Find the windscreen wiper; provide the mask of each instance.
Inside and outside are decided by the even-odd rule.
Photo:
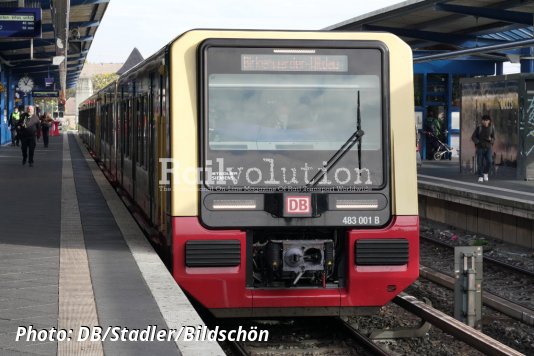
[[[357,98],[357,130],[349,138],[338,150],[323,166],[314,176],[309,182],[306,186],[306,188],[315,187],[320,181],[331,169],[348,151],[350,151],[355,144],[358,143],[358,167],[361,171],[361,139],[364,135],[364,131],[361,128],[360,96],[360,91],[358,91]]]

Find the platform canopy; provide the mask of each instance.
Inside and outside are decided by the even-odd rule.
[[[107,8],[109,0],[44,0],[36,1],[23,0],[19,1],[0,1],[0,8],[5,12],[0,12],[0,21],[10,17],[1,17],[2,13],[9,13],[9,8],[40,8],[42,13],[41,36],[33,37],[33,39],[21,37],[8,37],[0,31],[0,60],[3,69],[9,70],[13,80],[26,75],[32,79],[36,89],[49,90],[51,86],[55,85],[55,90],[64,90],[75,85],[81,71],[95,34]],[[53,81],[53,85],[45,86],[45,78],[47,82]]]
[[[414,62],[433,59],[459,58],[480,59],[519,62],[521,54],[531,60],[532,54],[529,47],[534,46],[533,31],[534,1],[524,0],[458,0],[454,1],[432,0],[409,0],[330,26],[326,30],[339,31],[382,31],[394,33],[407,42],[414,49]]]

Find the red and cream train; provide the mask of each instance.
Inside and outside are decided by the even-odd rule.
[[[79,134],[109,171],[112,180],[124,189],[153,227],[159,231],[159,241],[172,260],[170,264],[173,277],[187,293],[217,316],[347,315],[369,313],[388,302],[419,277],[419,241],[416,174],[414,154],[412,60],[410,48],[398,38],[388,33],[368,33],[198,30],[187,32],[86,100],[79,107]]]

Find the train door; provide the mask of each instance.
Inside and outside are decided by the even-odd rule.
[[[133,133],[132,104],[132,99],[128,98],[125,102],[125,142],[124,163],[123,178],[124,182],[124,186],[126,190],[130,195],[130,197],[133,197],[133,183],[132,170],[133,172],[132,163],[133,159],[132,158],[133,155],[132,150]]]
[[[105,166],[108,171],[111,171],[110,160],[111,156],[110,147],[111,139],[110,130],[111,132],[112,122],[110,112],[110,106],[111,108],[110,99],[110,94],[106,94],[106,106],[105,110],[106,120],[105,145]]]
[[[138,162],[138,138],[139,130],[138,126],[139,120],[139,98],[133,97],[131,104],[132,111],[131,114],[131,130],[132,128],[131,137],[132,141],[131,152],[131,171],[132,187],[131,196],[134,201],[137,201],[136,186],[136,174]]]
[[[135,190],[136,201],[146,215],[149,216],[150,212],[150,195],[148,174],[147,165],[148,167],[146,156],[148,136],[147,131],[147,109],[148,95],[144,93],[136,98],[136,119],[137,123],[136,127],[137,131],[136,140],[137,144],[136,153],[136,157]]]
[[[160,157],[167,158],[172,158],[171,152],[170,133],[171,129],[170,120],[171,120],[169,106],[171,101],[167,101],[168,89],[168,73],[166,70],[162,78],[161,91],[162,105],[161,109],[162,114],[161,127],[161,136],[160,134],[162,152]],[[171,193],[170,189],[163,190],[162,199],[162,219],[161,221],[162,231],[167,240],[168,247],[172,245],[172,237],[171,202]]]
[[[108,99],[106,106],[106,162],[106,168],[111,172],[111,156],[112,136],[112,128],[113,124],[112,115],[112,106],[111,101],[110,94],[107,95]]]
[[[106,144],[107,136],[106,138],[107,128],[107,119],[106,110],[105,93],[104,96],[103,101],[100,107],[100,115],[101,119],[100,132],[100,144],[101,148],[100,157],[101,161],[105,164],[106,160]]]
[[[110,96],[111,104],[110,102],[111,123],[110,134],[111,132],[110,143],[110,170],[113,181],[118,181],[117,172],[117,127],[116,96],[115,90]]]
[[[156,194],[157,199],[156,204],[156,217],[157,225],[160,231],[165,234],[166,226],[166,218],[165,214],[166,210],[166,193],[164,189],[159,189],[166,186],[159,185],[159,182],[163,180],[162,173],[162,163],[160,163],[160,159],[167,157],[165,149],[165,101],[163,84],[164,86],[164,77],[161,72],[156,80],[157,82],[157,89],[155,90],[157,97],[155,101],[156,119],[154,123],[155,136],[154,138],[155,160],[155,179],[158,185],[156,189]]]
[[[97,156],[101,156],[101,116],[100,114],[101,106],[97,99],[97,102],[94,109],[95,110],[95,114],[94,141],[94,149],[97,155]]]
[[[125,169],[125,162],[126,146],[128,141],[126,136],[127,132],[127,102],[124,98],[124,93],[122,93],[120,107],[120,130],[121,134],[120,147],[121,147],[120,154],[120,185],[124,188],[125,181],[124,177]]]
[[[157,200],[155,188],[154,187],[154,176],[157,171],[154,163],[156,160],[154,156],[155,152],[154,147],[155,135],[154,98],[153,94],[154,74],[151,72],[149,79],[149,90],[147,108],[148,141],[147,144],[147,164],[149,184],[149,214],[150,220],[157,224],[155,217],[155,205]]]
[[[116,144],[117,150],[117,181],[121,187],[123,184],[123,165],[124,139],[124,111],[123,113],[124,105],[122,99],[122,91],[120,96],[117,100],[117,140]]]

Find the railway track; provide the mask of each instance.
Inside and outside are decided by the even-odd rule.
[[[534,277],[531,270],[527,269],[498,260],[499,262],[495,264],[493,258],[484,258],[483,286],[484,294],[489,296],[493,295],[505,301],[521,306],[527,310],[534,311],[534,301],[531,296],[534,295]],[[454,275],[453,254],[453,246],[430,238],[423,238],[421,241],[421,254],[420,263],[423,265],[432,266],[432,269],[452,276]],[[522,317],[521,321],[526,321],[530,325],[529,318]]]
[[[534,271],[520,267],[515,265],[509,264],[503,261],[487,256],[483,256],[483,260],[490,263],[513,271],[534,278]],[[421,235],[420,238],[425,241],[429,242],[433,244],[445,247],[453,250],[455,246],[442,241],[437,240]]]
[[[296,319],[294,323],[287,321],[282,321],[278,324],[273,324],[270,328],[274,338],[265,343],[232,341],[227,343],[233,355],[246,356],[259,354],[278,355],[321,355],[325,354],[332,355],[375,355],[384,356],[391,355],[378,345],[354,328],[349,323],[338,317],[325,317],[314,319]]]
[[[523,354],[507,346],[485,334],[462,323],[450,316],[428,305],[412,296],[403,293],[392,301],[403,309],[430,323],[437,328],[481,352],[488,355],[516,356]],[[303,354],[317,355],[321,354],[338,355],[362,355],[361,351],[356,348],[347,349],[340,346],[334,346],[324,341],[317,343],[323,347],[309,346],[310,340],[306,342],[301,341],[282,345],[273,349],[272,345],[261,345],[256,344],[250,345],[243,342],[234,342],[228,343],[234,355],[247,356],[255,354],[283,355],[290,354]],[[366,355],[392,355],[357,330],[349,323],[339,318],[328,318],[328,322],[320,322],[324,329],[328,330],[329,335],[341,331],[357,345],[359,349],[364,349]]]
[[[485,354],[490,355],[514,356],[523,354],[503,344],[479,331],[468,326],[448,315],[428,305],[412,296],[403,293],[393,299],[397,305],[410,312],[456,338],[464,342],[470,346]]]
[[[356,329],[349,323],[339,318],[338,317],[338,322],[342,328],[344,328],[352,337],[354,339],[367,350],[374,355],[379,355],[386,356],[390,354],[388,353],[375,343]]]
[[[490,307],[495,310],[531,326],[534,326],[534,311],[524,307],[514,302],[485,291],[482,295],[483,304]],[[455,281],[453,277],[426,266],[420,266],[420,276],[432,282],[451,290],[454,290]]]

